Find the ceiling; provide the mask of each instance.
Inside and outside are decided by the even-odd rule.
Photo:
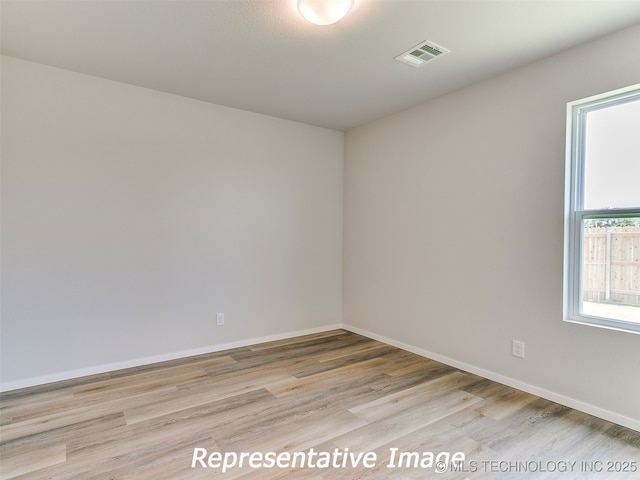
[[[27,60],[219,104],[343,131],[608,33],[640,23],[640,1],[520,0],[458,1],[357,0],[353,9],[342,21],[330,26],[315,26],[300,18],[294,0],[122,1],[109,0],[43,1],[1,1],[2,53]],[[430,40],[452,51],[418,69],[394,60],[396,56],[425,40]]]

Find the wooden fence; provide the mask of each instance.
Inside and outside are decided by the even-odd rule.
[[[597,228],[586,228],[584,232],[584,240],[583,301],[593,301],[640,305],[640,227],[599,227]]]

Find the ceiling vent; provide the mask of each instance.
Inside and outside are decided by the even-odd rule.
[[[425,41],[396,57],[394,58],[397,60],[417,68],[422,66],[429,61],[433,60],[449,52],[450,51],[430,41]]]

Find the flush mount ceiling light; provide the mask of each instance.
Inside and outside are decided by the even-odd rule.
[[[338,21],[346,15],[353,6],[355,0],[297,0],[297,8],[301,15],[310,22],[319,25],[329,25]]]

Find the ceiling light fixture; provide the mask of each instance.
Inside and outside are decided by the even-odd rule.
[[[319,25],[329,25],[338,21],[346,15],[353,6],[355,0],[297,0],[297,8],[301,15],[310,22]]]

